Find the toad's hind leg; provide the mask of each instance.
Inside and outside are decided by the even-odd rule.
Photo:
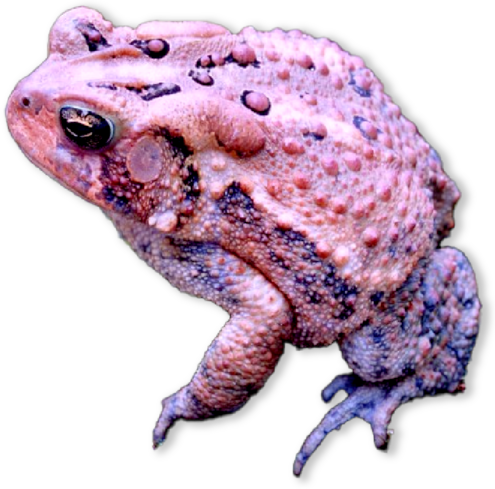
[[[444,248],[436,251],[429,262],[425,264],[424,273],[417,273],[415,280],[410,280],[407,286],[414,291],[414,298],[399,328],[367,324],[341,345],[344,356],[354,371],[360,374],[339,375],[321,394],[327,403],[341,389],[349,395],[343,402],[331,409],[305,441],[294,463],[294,474],[299,475],[308,459],[324,439],[326,435],[354,417],[360,417],[371,425],[376,446],[383,449],[388,439],[387,428],[393,413],[402,404],[414,398],[445,392],[455,393],[464,390],[463,379],[477,335],[480,305],[476,292],[476,282],[470,264],[462,253],[452,248]]]

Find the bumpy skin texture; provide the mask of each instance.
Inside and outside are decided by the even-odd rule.
[[[17,85],[7,107],[9,130],[31,161],[72,191],[102,208],[138,255],[180,290],[215,302],[229,312],[230,319],[213,342],[190,383],[166,399],[152,438],[155,447],[164,441],[168,429],[178,419],[202,419],[237,410],[261,387],[274,369],[287,341],[300,348],[332,345],[336,340],[353,374],[337,377],[322,393],[326,402],[341,388],[349,394],[347,399],[331,410],[305,442],[293,466],[297,475],[326,434],[357,415],[371,424],[377,447],[386,445],[387,426],[396,407],[414,397],[463,390],[463,379],[477,333],[480,306],[473,272],[462,252],[439,245],[453,226],[453,208],[460,195],[455,185],[444,173],[438,156],[385,93],[381,84],[359,57],[351,56],[328,39],[314,39],[298,31],[258,32],[249,27],[235,36],[216,24],[151,22],[134,29],[113,26],[92,9],[78,8],[61,16],[50,33],[50,56],[37,70]]]

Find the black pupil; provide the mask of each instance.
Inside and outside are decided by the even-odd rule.
[[[98,114],[87,109],[69,106],[65,106],[60,109],[60,122],[66,136],[72,141],[80,147],[86,149],[100,149],[109,143],[113,134],[113,126],[111,122]]]

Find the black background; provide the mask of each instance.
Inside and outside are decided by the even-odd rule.
[[[71,479],[109,483],[132,482],[140,487],[205,484],[229,485],[278,482],[314,487],[345,483],[357,487],[369,482],[391,487],[403,483],[445,484],[467,476],[474,485],[488,473],[487,449],[482,446],[493,427],[487,392],[492,381],[489,352],[492,344],[489,274],[494,272],[489,251],[493,212],[491,168],[493,164],[492,77],[487,71],[489,56],[483,21],[489,13],[477,8],[442,11],[417,4],[390,9],[368,2],[360,4],[306,3],[280,7],[269,2],[178,4],[162,2],[128,3],[90,2],[117,24],[134,25],[148,19],[202,18],[222,23],[235,32],[242,26],[300,28],[318,36],[328,36],[350,52],[362,55],[397,103],[441,155],[447,173],[457,181],[464,195],[455,214],[456,226],[446,243],[465,252],[477,273],[485,317],[470,367],[466,395],[456,396],[444,393],[407,402],[393,414],[391,426],[396,430],[392,441],[380,449],[374,448],[370,427],[357,419],[327,437],[298,478],[291,473],[295,453],[326,412],[320,391],[345,368],[337,348],[302,350],[289,347],[267,385],[238,412],[201,421],[176,423],[164,448],[151,453],[151,430],[159,413],[158,401],[188,382],[208,345],[228,317],[213,304],[181,294],[141,261],[116,237],[116,232],[97,209],[56,184],[27,161],[4,129],[2,177],[4,310],[4,402],[9,411],[8,424],[16,430],[11,453],[14,458],[28,458],[24,475],[72,486]],[[4,101],[19,78],[27,75],[43,61],[48,31],[58,13],[78,3],[64,2],[63,8],[42,3],[35,6],[13,5],[3,27]]]

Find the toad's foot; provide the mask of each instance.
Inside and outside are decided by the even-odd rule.
[[[327,400],[337,392],[343,390],[350,394],[346,400],[331,410],[306,440],[301,450],[297,455],[294,467],[294,473],[298,474],[310,456],[316,449],[326,435],[354,417],[359,417],[371,424],[376,446],[382,446],[388,439],[388,424],[392,413],[398,405],[412,397],[421,396],[423,391],[419,389],[414,378],[408,378],[394,386],[387,382],[376,385],[364,385],[357,388],[353,377],[337,377],[325,390],[323,396]]]
[[[157,449],[164,441],[168,431],[179,417],[177,413],[177,407],[176,405],[183,390],[182,388],[180,391],[162,401],[162,411],[160,416],[153,431],[153,449]]]

